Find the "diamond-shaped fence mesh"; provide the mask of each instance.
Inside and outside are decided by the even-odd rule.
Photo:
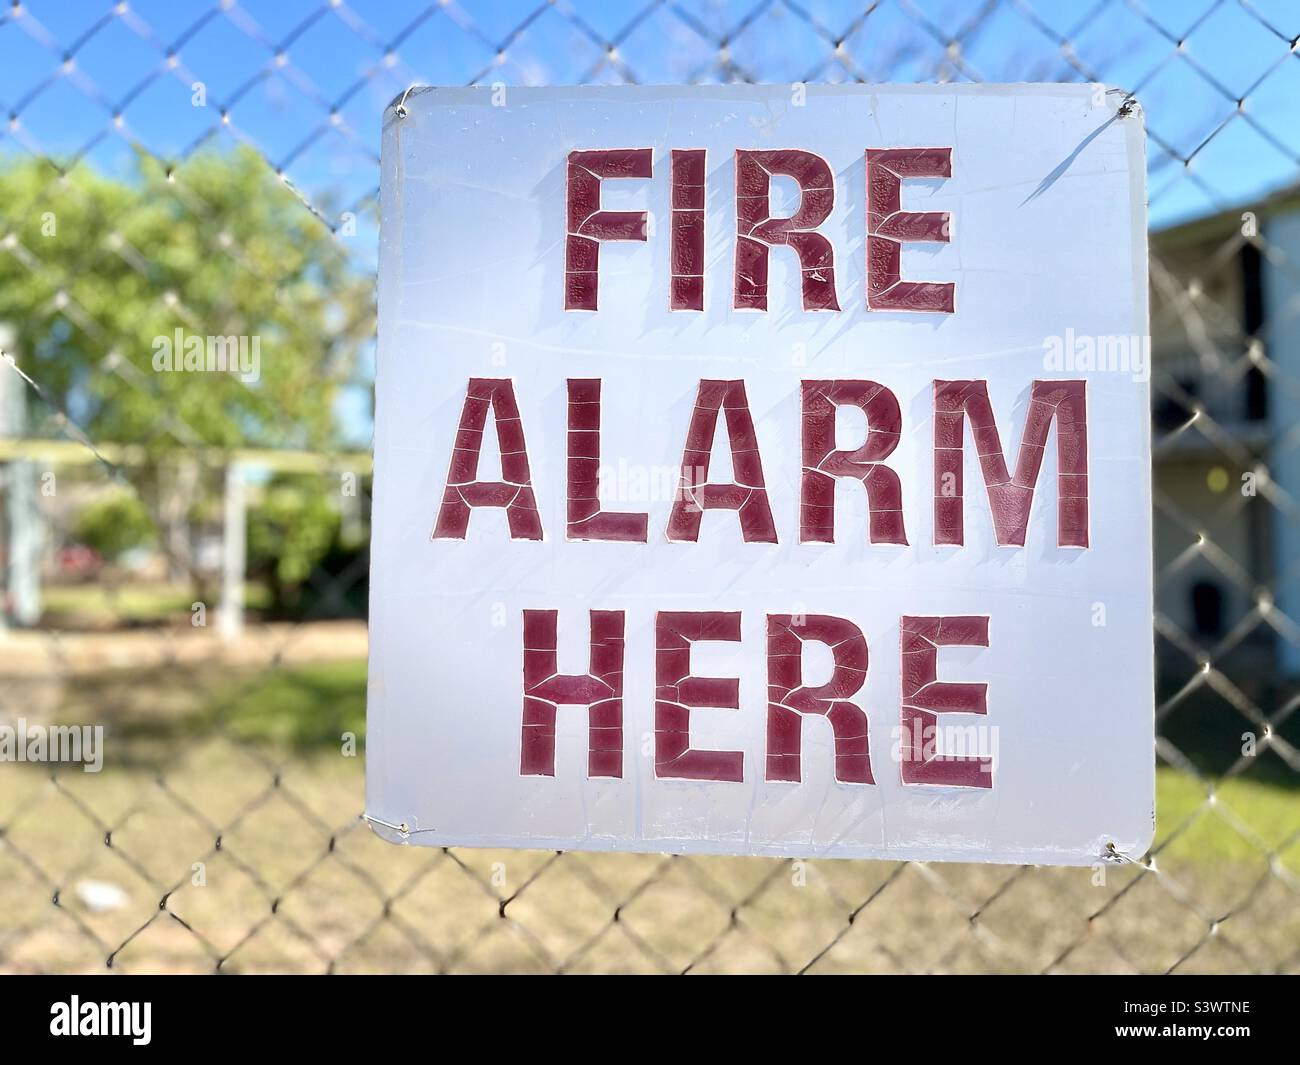
[[[102,723],[108,738],[103,772],[70,765],[0,763],[0,971],[773,971],[1296,972],[1300,963],[1300,433],[1300,327],[1300,9],[1290,0],[879,0],[438,0],[13,2],[0,15],[0,447],[5,630],[0,637],[1,719],[10,725]],[[1149,134],[1156,536],[1158,833],[1148,856],[1080,869],[395,848],[376,839],[362,821],[369,406],[380,113],[409,84],[1046,81],[1117,85],[1143,106]],[[297,356],[261,366],[257,387],[159,372],[156,339],[176,333],[270,336]]]

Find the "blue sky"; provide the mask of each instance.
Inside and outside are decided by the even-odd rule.
[[[990,80],[1092,80],[1139,89],[1152,137],[1150,168],[1153,225],[1240,203],[1296,179],[1300,165],[1300,55],[1289,43],[1300,31],[1300,5],[1291,0],[994,0],[886,0],[874,6],[859,0],[557,0],[452,0],[448,4],[411,0],[251,0],[228,4],[218,0],[27,0],[16,18],[7,7],[0,23],[0,108],[21,123],[0,139],[1,150],[34,150],[67,157],[103,134],[88,157],[106,170],[129,165],[128,137],[170,159],[210,134],[218,144],[249,139],[312,198],[352,203],[374,190],[380,110],[405,84],[487,82],[534,84],[635,80],[656,83],[728,79],[719,48],[725,38],[734,69],[761,80],[931,80],[941,68],[951,77]],[[208,107],[192,107],[190,82],[207,84]],[[946,41],[956,35],[962,45],[956,62],[945,62]],[[1082,72],[1063,57],[1060,39],[1068,38]],[[230,100],[229,127],[221,127],[218,109]],[[112,115],[120,108],[123,127],[115,130]]]
[[[1300,32],[1300,4],[1293,0],[736,0],[133,0],[24,0],[21,8],[0,10],[0,109],[9,122],[0,128],[0,154],[30,152],[65,159],[81,154],[91,166],[127,176],[133,167],[133,144],[167,160],[180,159],[197,145],[250,143],[329,215],[360,205],[361,225],[348,243],[359,269],[372,270],[377,250],[374,229],[364,210],[376,194],[380,116],[385,105],[408,84],[542,84],[722,81],[743,77],[780,84],[798,81],[1096,80],[1135,90],[1148,115],[1151,222],[1157,227],[1250,201],[1300,178],[1300,52],[1291,44]],[[347,423],[356,425],[369,396],[358,390]],[[191,85],[203,81],[207,103],[194,107]]]

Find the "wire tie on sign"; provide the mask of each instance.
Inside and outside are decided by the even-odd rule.
[[[363,819],[373,825],[381,826],[398,832],[404,837],[409,836],[410,830],[407,823],[394,824],[368,814],[364,812]]]
[[[1116,112],[1116,118],[1127,118],[1134,114],[1141,106],[1134,92],[1118,88],[1110,88],[1106,90],[1106,95],[1119,95],[1124,96]]]
[[[1141,864],[1127,855],[1119,851],[1113,841],[1109,841],[1106,845],[1105,851],[1102,855],[1102,860],[1116,864]]]
[[[416,86],[412,84],[405,90],[397,104],[395,110],[395,114],[400,118],[406,118],[408,113],[404,105],[407,98]]]

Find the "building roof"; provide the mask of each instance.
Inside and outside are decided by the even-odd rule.
[[[1165,249],[1197,244],[1216,239],[1224,239],[1240,233],[1244,214],[1248,211],[1255,213],[1259,219],[1300,209],[1300,182],[1277,189],[1260,200],[1249,202],[1154,231],[1151,237]]]

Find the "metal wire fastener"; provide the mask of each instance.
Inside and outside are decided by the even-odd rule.
[[[386,821],[365,813],[362,815],[364,820],[371,824],[388,828],[400,832],[403,836],[407,836],[411,833],[408,824],[404,822],[397,824]]]

